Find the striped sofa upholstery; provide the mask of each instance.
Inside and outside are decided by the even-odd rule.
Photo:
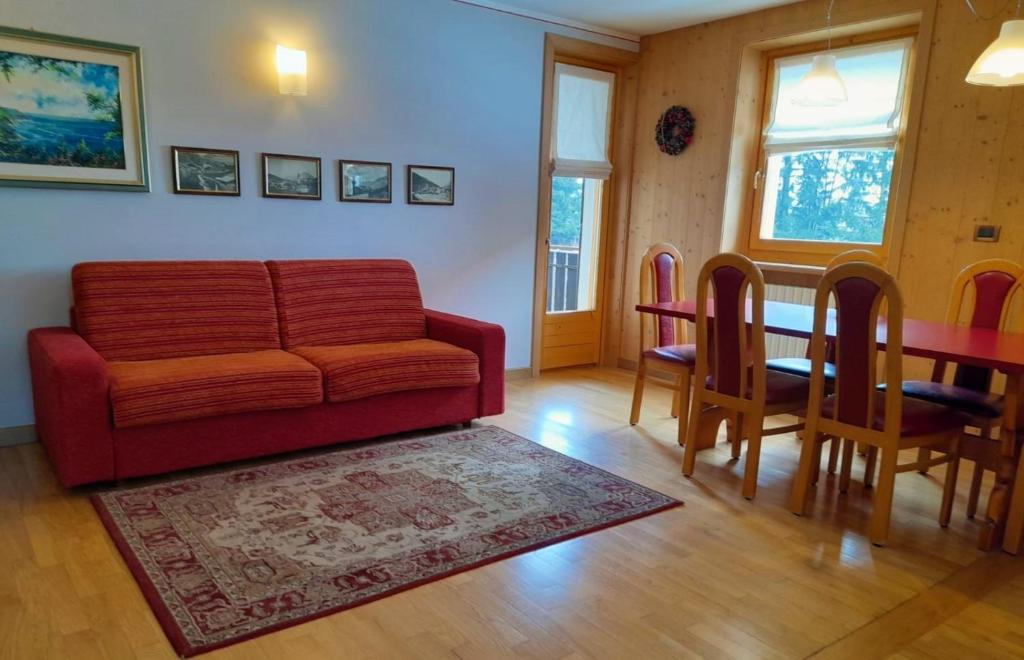
[[[410,264],[396,260],[347,261],[180,261],[80,263],[71,270],[74,299],[71,327],[36,328],[28,333],[28,349],[38,434],[63,486],[145,475],[468,421],[504,410],[504,331],[500,326],[423,308],[416,276]]]
[[[420,339],[426,336],[426,323],[418,281],[413,267],[405,260],[303,260],[266,262],[275,288],[283,347],[344,345],[361,343]]]
[[[318,404],[323,400],[321,372],[318,368],[296,355],[280,350],[271,350],[221,355],[208,355],[147,361],[118,361],[107,363],[115,427],[120,428],[193,419],[252,411],[291,408]]]
[[[281,348],[273,291],[266,267],[259,261],[152,261],[148,262],[94,262],[77,264],[72,270],[76,330],[106,360],[143,360],[240,352]]]
[[[442,342],[427,339],[426,318],[415,271],[408,262],[400,260],[303,260],[299,261],[271,261],[267,263],[274,286],[283,342],[287,349],[309,360],[324,372],[327,401],[338,402],[401,391],[477,385],[480,379],[478,358],[471,351]]]
[[[390,392],[447,387],[473,386],[480,382],[479,360],[473,352],[450,344],[428,339],[419,339],[410,341],[368,343],[351,345],[298,347],[291,350],[321,369],[325,375],[327,401],[334,402],[346,401]]]

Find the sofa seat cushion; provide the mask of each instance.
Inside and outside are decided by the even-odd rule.
[[[393,392],[413,390],[477,385],[480,379],[478,358],[474,352],[428,338],[405,341],[331,346],[294,347],[292,351],[323,370],[327,401],[340,402]]]
[[[299,407],[321,403],[323,399],[321,371],[300,357],[281,350],[267,350],[251,352],[142,361],[109,362],[108,371],[115,427],[126,427],[162,423],[251,411]]]

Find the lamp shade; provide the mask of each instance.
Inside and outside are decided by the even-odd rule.
[[[810,71],[800,80],[793,100],[794,104],[802,106],[833,106],[843,104],[848,100],[847,89],[836,68],[836,59],[834,55],[828,53],[815,55],[812,60]]]
[[[1024,19],[1013,19],[1003,23],[998,38],[979,56],[966,77],[966,81],[971,84],[989,86],[1011,86],[1024,84]]]
[[[307,92],[307,64],[305,51],[292,49],[277,45],[276,61],[279,83],[279,93],[286,95],[305,96]]]

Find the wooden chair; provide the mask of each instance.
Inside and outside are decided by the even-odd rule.
[[[903,383],[902,390],[905,396],[941,404],[960,411],[969,416],[968,426],[979,429],[978,436],[965,431],[961,439],[961,457],[975,461],[967,508],[968,517],[974,518],[985,469],[996,470],[999,458],[999,442],[992,439],[992,431],[1000,426],[1003,408],[1001,396],[991,393],[992,370],[963,364],[956,366],[951,384],[944,383],[948,364],[944,361],[936,361],[930,381],[908,381]],[[1021,290],[1024,267],[1015,262],[999,259],[991,259],[978,262],[963,269],[956,278],[945,319],[948,324],[957,324],[966,319],[968,326],[1010,330],[1009,312],[1014,296]],[[925,475],[931,465],[930,451],[923,447],[918,454],[917,468]]]
[[[743,437],[748,440],[743,489],[743,496],[751,500],[756,492],[761,440],[763,436],[786,433],[803,428],[800,424],[764,430],[764,418],[768,416],[802,411],[806,404],[809,381],[805,378],[766,369],[764,317],[765,284],[762,274],[752,261],[742,255],[726,253],[712,258],[701,269],[697,287],[696,345],[698,358],[683,463],[683,474],[690,477],[694,471],[697,449],[698,416],[727,410],[734,418],[731,440],[733,458],[738,458]],[[708,315],[709,291],[713,288],[713,332]],[[748,308],[747,299],[748,288],[751,295]]]
[[[809,379],[811,372],[811,357],[810,342],[808,344],[804,358],[774,358],[767,361],[766,365],[768,369],[805,377]],[[860,262],[870,264],[884,269],[884,263],[882,259],[877,253],[862,249],[853,249],[838,254],[826,265],[825,273],[843,264]],[[827,340],[826,347],[826,358],[825,375],[826,387],[830,388],[834,378],[835,347],[833,341]],[[827,472],[832,475],[836,471],[842,442],[836,441],[831,443],[828,460]],[[867,448],[862,446],[860,453],[867,454]]]
[[[860,261],[839,266],[825,274],[816,291],[814,326],[811,342],[812,372],[804,441],[791,500],[791,510],[798,515],[804,514],[814,471],[818,470],[814,460],[822,442],[831,436],[864,443],[881,451],[881,465],[870,532],[871,543],[882,546],[887,540],[896,472],[914,470],[916,465],[898,466],[898,454],[901,449],[925,447],[941,451],[948,466],[939,524],[948,525],[958,468],[957,445],[966,417],[946,407],[903,396],[898,386],[902,381],[902,339],[903,305],[901,295],[893,278],[880,268]],[[835,323],[836,377],[832,394],[826,394],[824,373],[830,296],[835,301]],[[884,392],[877,389],[877,326],[883,300],[888,307],[885,331],[884,379],[888,387]]]
[[[655,342],[653,347],[647,347],[647,331],[648,314],[640,314],[640,349],[629,424],[636,425],[639,420],[645,383],[649,381],[674,390],[671,415],[679,418],[678,442],[683,445],[688,417],[692,374],[696,360],[696,346],[686,343],[686,326],[683,320],[663,316],[657,317],[654,329]],[[683,261],[679,250],[669,243],[659,243],[648,249],[641,262],[640,283],[640,303],[677,301],[683,299]],[[675,376],[675,382],[671,383],[648,375],[649,366]]]

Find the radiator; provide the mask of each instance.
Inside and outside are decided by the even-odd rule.
[[[782,357],[805,357],[808,343],[807,339],[793,338],[771,333],[766,333],[766,355],[767,359]],[[776,285],[768,284],[766,288],[766,299],[776,301],[808,305],[814,305],[815,290],[810,288]]]

